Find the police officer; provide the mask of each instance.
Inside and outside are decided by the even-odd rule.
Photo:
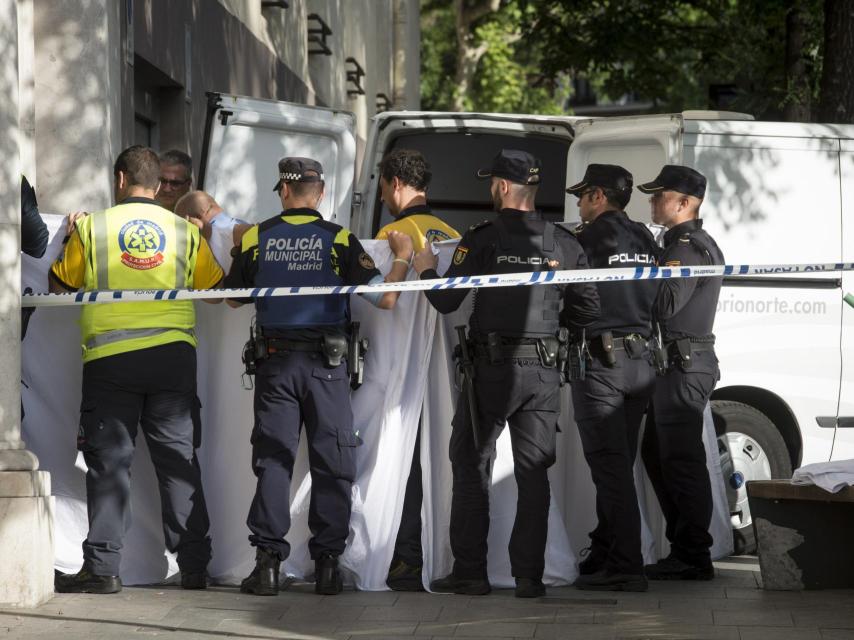
[[[381,198],[395,220],[382,228],[375,238],[384,240],[396,231],[409,235],[416,250],[422,249],[426,243],[459,238],[459,233],[439,218],[434,215],[427,201],[427,191],[432,175],[427,161],[419,151],[410,149],[395,149],[384,157],[379,165]],[[420,444],[421,427],[419,423],[410,471],[405,490],[401,519],[389,572],[386,583],[392,590],[405,591],[423,591],[422,578],[423,554],[421,544],[421,511],[423,498]]]
[[[655,375],[648,346],[652,331],[652,305],[657,291],[657,281],[597,283],[603,315],[586,329],[589,361],[584,379],[572,381],[574,416],[579,429],[583,449],[596,487],[597,527],[590,535],[591,542],[587,558],[579,564],[578,589],[645,591],[648,585],[643,575],[640,520],[633,470],[641,422],[653,391]],[[631,220],[624,210],[631,197],[633,177],[624,167],[602,164],[590,164],[581,182],[566,190],[577,197],[582,224],[575,232],[592,268],[644,267],[654,265],[658,248],[650,231],[642,224]]]
[[[193,301],[159,301],[84,305],[81,316],[83,347],[83,382],[78,444],[87,466],[86,478],[89,531],[83,546],[83,568],[76,574],[59,574],[54,583],[58,592],[114,593],[121,590],[119,574],[121,544],[130,520],[130,471],[138,425],[142,428],[158,478],[166,548],[177,553],[183,588],[202,589],[206,587],[206,569],[210,556],[209,522],[195,447],[200,445],[199,405],[196,393],[195,315]],[[209,288],[218,286],[223,274],[197,227],[159,206],[154,199],[159,186],[159,160],[154,150],[134,145],[120,153],[114,165],[115,207],[78,219],[61,256],[50,268],[50,291],[144,289]]]
[[[312,484],[309,524],[313,536],[308,546],[315,563],[316,593],[334,595],[343,589],[337,558],[344,550],[349,528],[352,483],[356,472],[356,447],[359,443],[350,408],[348,366],[346,361],[350,314],[348,295],[289,298],[259,298],[255,300],[261,356],[257,364],[254,404],[255,423],[251,438],[253,468],[258,482],[247,520],[251,544],[256,547],[256,567],[241,584],[241,591],[261,595],[277,595],[279,564],[288,556],[290,547],[284,538],[291,526],[288,499],[293,466],[297,453],[301,424],[305,424]],[[288,157],[278,161],[279,177],[275,185],[284,209],[282,213],[250,228],[242,238],[240,248],[225,282],[232,287],[360,285],[384,281],[373,261],[350,231],[323,219],[317,209],[325,193],[322,164],[310,158]],[[413,252],[410,239],[402,233],[389,240],[397,259],[385,281],[403,281]],[[383,308],[394,307],[398,293],[363,294],[373,305]],[[247,301],[228,301],[232,307]]]
[[[715,575],[710,555],[712,540],[709,532],[713,503],[703,441],[703,413],[719,376],[718,362],[714,350],[713,324],[722,281],[720,277],[663,279],[655,305],[655,315],[661,326],[668,362],[667,373],[658,378],[653,401],[654,424],[647,425],[643,452],[648,471],[666,519],[666,534],[672,548],[669,556],[646,568],[646,575],[653,580],[670,579],[711,580]],[[724,257],[714,240],[702,228],[699,212],[706,188],[706,177],[691,168],[675,165],[665,165],[656,179],[638,187],[642,192],[651,194],[652,221],[666,227],[661,266],[724,265]]]
[[[542,582],[550,493],[547,470],[555,462],[556,430],[560,407],[560,373],[555,366],[561,308],[576,326],[587,325],[599,315],[599,299],[593,284],[478,289],[468,329],[474,355],[473,407],[466,392],[459,395],[449,448],[453,475],[450,539],[455,562],[451,574],[430,584],[433,591],[485,596],[491,589],[487,575],[487,537],[489,525],[489,491],[495,443],[505,424],[509,423],[518,493],[517,512],[509,547],[512,573],[516,580],[516,597],[539,597],[546,592]],[[480,178],[491,178],[491,196],[499,215],[494,222],[483,222],[466,232],[456,249],[446,277],[584,268],[588,265],[583,251],[570,232],[545,220],[533,205],[542,174],[539,160],[523,150],[504,149],[495,156],[491,167],[477,172]],[[430,302],[441,313],[453,312],[463,302],[468,289],[425,292]],[[414,266],[422,278],[436,278],[437,261],[429,246],[416,254]]]

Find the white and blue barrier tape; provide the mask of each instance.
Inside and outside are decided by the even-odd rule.
[[[395,291],[399,292],[517,286],[533,286],[545,284],[570,284],[600,282],[726,276],[753,276],[811,274],[854,270],[854,263],[827,263],[821,264],[693,266],[671,267],[646,267],[547,271],[406,281],[354,286],[283,287],[195,290],[183,289],[161,290],[104,290],[57,294],[36,293],[22,295],[22,307],[46,307],[118,302],[213,299],[348,294]]]

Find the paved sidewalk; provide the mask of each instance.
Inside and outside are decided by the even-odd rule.
[[[53,638],[67,640],[158,637],[179,640],[215,640],[223,638],[334,640],[481,638],[499,639],[526,638],[597,640],[601,639],[820,640],[854,639],[854,590],[809,592],[767,592],[760,590],[758,566],[753,558],[732,558],[717,564],[719,577],[710,583],[672,582],[651,583],[650,592],[639,594],[590,593],[568,588],[550,589],[546,597],[533,601],[514,599],[512,590],[501,590],[485,597],[383,592],[346,592],[338,596],[315,596],[311,584],[296,584],[275,598],[241,595],[236,588],[215,587],[201,592],[184,591],[177,587],[127,588],[117,596],[57,595],[48,604],[33,610],[0,610],[0,638]]]

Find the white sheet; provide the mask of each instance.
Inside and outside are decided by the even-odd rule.
[[[421,294],[405,293],[392,312],[382,312],[354,296],[353,313],[370,342],[364,386],[353,394],[353,410],[363,446],[359,450],[359,473],[353,489],[353,513],[348,547],[341,561],[350,579],[359,589],[382,590],[392,555],[419,417],[423,414],[424,434],[420,452],[424,477],[423,538],[425,549],[425,583],[448,572],[452,563],[448,539],[451,475],[447,451],[456,394],[449,355],[456,325],[466,322],[468,304],[452,315],[440,318]],[[203,409],[203,442],[199,454],[210,515],[214,554],[209,569],[214,580],[234,584],[251,571],[254,558],[244,520],[256,485],[250,466],[249,435],[252,423],[252,392],[242,388],[240,354],[253,312],[250,306],[235,310],[198,303],[198,380]],[[85,467],[75,448],[81,385],[78,308],[40,309],[34,314],[23,350],[23,393],[26,412],[24,439],[50,473],[56,502],[56,568],[76,572],[82,563],[81,543],[86,534]],[[595,524],[594,492],[572,417],[568,386],[564,391],[557,464],[551,469],[552,493],[545,579],[548,584],[564,584],[576,579],[575,553],[587,544],[587,533]],[[178,571],[174,558],[164,551],[156,481],[143,438],[139,438],[132,470],[133,525],[125,540],[121,574],[125,585],[160,582]],[[499,440],[493,478],[489,562],[490,578],[495,586],[512,586],[507,549],[515,508],[516,492],[507,430]],[[306,550],[309,483],[304,449],[298,457],[292,488],[292,554],[284,566],[289,574],[306,578],[314,571]],[[729,515],[710,414],[706,415],[706,445],[715,494],[715,514],[711,529],[715,542],[713,558],[731,554]],[[639,497],[644,518],[643,545],[645,559],[651,562],[667,552],[658,505],[648,488],[642,488]],[[60,216],[44,216],[53,236],[44,260],[24,259],[23,280],[35,291],[46,291],[46,271],[60,249]],[[391,264],[386,242],[364,241],[382,270]],[[454,242],[442,246],[440,271],[447,266]],[[636,469],[639,486],[644,473]]]
[[[794,471],[792,479],[793,484],[815,485],[831,493],[835,493],[849,486],[854,485],[854,459],[815,463],[802,466]]]

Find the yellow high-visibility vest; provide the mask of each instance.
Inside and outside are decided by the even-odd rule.
[[[130,202],[78,219],[77,227],[85,254],[84,290],[123,290],[179,289],[191,286],[200,240],[198,227],[154,204]],[[192,301],[144,302],[89,304],[83,306],[81,320],[84,363],[99,358],[184,340],[195,347],[195,309]]]

